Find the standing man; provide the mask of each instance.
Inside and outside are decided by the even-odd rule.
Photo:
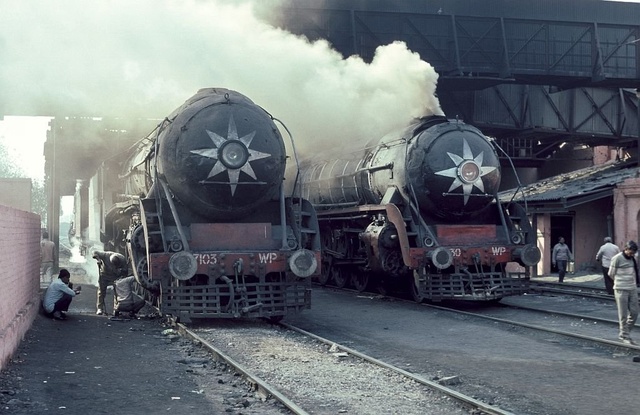
[[[561,236],[558,243],[554,247],[552,253],[552,259],[553,265],[557,265],[559,277],[559,282],[562,283],[564,279],[566,273],[567,265],[568,261],[572,260],[573,256],[569,248],[565,243],[565,239]]]
[[[628,344],[635,344],[630,336],[630,332],[634,325],[637,319],[639,310],[637,286],[640,285],[636,260],[635,257],[638,251],[638,247],[635,241],[630,240],[625,245],[623,251],[615,255],[611,260],[609,275],[615,281],[613,285],[617,307],[619,320],[619,339]]]
[[[65,312],[67,312],[73,297],[80,293],[80,287],[72,290],[73,286],[70,282],[70,272],[66,269],[61,269],[57,279],[51,283],[45,292],[42,302],[45,314],[49,317],[58,320],[65,320],[66,316]]]
[[[40,272],[41,282],[53,282],[53,267],[56,256],[56,247],[55,243],[49,240],[49,236],[47,231],[42,232],[42,239],[40,244],[41,252],[41,265]]]
[[[614,295],[613,283],[613,279],[609,276],[608,271],[611,264],[611,260],[616,254],[620,253],[620,249],[616,245],[612,243],[612,237],[604,237],[604,243],[599,249],[596,255],[596,261],[601,263],[602,272],[606,290],[609,295]]]
[[[116,305],[114,308],[114,314],[117,318],[121,312],[129,312],[129,317],[134,318],[137,312],[144,307],[146,303],[145,300],[134,292],[135,276],[130,276],[128,277],[122,278],[115,281]]]
[[[105,305],[105,299],[107,288],[110,285],[114,286],[114,298],[115,296],[115,287],[114,283],[117,279],[127,275],[127,261],[123,255],[112,251],[94,251],[92,257],[97,260],[99,271],[99,275],[97,297],[97,315],[101,315],[106,314]]]

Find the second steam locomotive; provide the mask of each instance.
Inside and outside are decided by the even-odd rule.
[[[477,129],[460,121],[438,116],[420,118],[400,132],[391,134],[355,152],[327,161],[305,163],[302,174],[303,197],[308,198],[317,210],[322,236],[323,268],[320,283],[332,282],[340,287],[351,283],[360,291],[373,284],[383,291],[408,288],[416,301],[467,300],[477,301],[498,300],[505,296],[523,294],[528,286],[529,268],[540,260],[540,252],[536,245],[536,237],[523,206],[513,203],[503,205],[498,201],[497,194],[501,179],[501,170],[497,153],[490,140]],[[521,272],[508,272],[508,263],[513,263]]]
[[[201,90],[163,121],[152,134],[140,141],[123,157],[105,162],[99,174],[104,216],[100,238],[107,248],[127,254],[137,281],[163,313],[172,315],[185,322],[198,318],[262,317],[277,320],[288,313],[310,307],[310,278],[320,273],[320,240],[316,212],[308,201],[285,193],[283,186],[286,156],[284,141],[273,119],[267,112],[240,93],[222,88],[208,88]]]

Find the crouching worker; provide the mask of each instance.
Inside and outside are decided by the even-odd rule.
[[[129,312],[129,316],[133,318],[146,304],[145,300],[134,292],[135,276],[130,276],[128,277],[122,278],[115,281],[116,299],[116,305],[114,308],[114,314],[116,317],[125,312]]]
[[[45,314],[49,317],[59,320],[65,320],[66,316],[65,312],[68,311],[70,305],[73,297],[80,293],[80,287],[73,289],[73,286],[70,282],[70,272],[66,269],[60,269],[58,278],[51,282],[46,291],[43,298],[43,306]]]

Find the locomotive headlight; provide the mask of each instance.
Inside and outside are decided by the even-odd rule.
[[[187,280],[194,276],[197,270],[197,265],[196,260],[192,253],[185,251],[181,251],[174,254],[170,257],[169,264],[169,270],[172,276],[177,279],[182,281]]]
[[[228,140],[219,148],[219,158],[226,167],[230,169],[239,169],[246,164],[249,158],[249,153],[246,146],[242,142],[235,140]]]
[[[531,266],[535,265],[540,261],[541,257],[541,252],[538,247],[532,244],[528,244],[520,248],[516,249],[512,254],[514,259],[518,259],[526,266]]]
[[[302,249],[297,251],[290,257],[289,261],[289,265],[294,274],[299,277],[305,278],[311,276],[316,270],[318,265],[317,260],[313,252],[305,249]]]
[[[471,160],[467,160],[462,163],[458,166],[458,176],[462,182],[467,183],[474,183],[480,176],[480,167],[475,161]]]
[[[442,270],[448,268],[453,262],[453,254],[451,250],[443,247],[439,247],[432,251],[427,254],[433,263],[437,268]]]

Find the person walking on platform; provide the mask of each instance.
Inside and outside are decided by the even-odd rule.
[[[97,295],[97,315],[107,314],[105,307],[105,298],[108,286],[110,285],[114,286],[114,298],[115,296],[115,282],[117,279],[127,275],[127,262],[125,258],[122,254],[110,251],[99,251],[97,250],[93,252],[93,258],[97,260],[99,271],[99,275]]]
[[[555,267],[557,264],[559,278],[559,282],[562,283],[564,279],[566,273],[568,261],[572,260],[573,256],[569,248],[565,243],[565,239],[562,237],[560,237],[558,243],[554,247],[552,253],[552,262]]]
[[[53,241],[49,240],[49,236],[47,231],[43,231],[42,238],[40,245],[41,251],[41,265],[40,272],[41,282],[53,282],[53,266],[55,261],[56,255],[56,246]]]
[[[609,276],[608,272],[611,264],[611,260],[616,254],[620,253],[620,249],[616,245],[612,243],[612,237],[604,237],[604,243],[599,249],[596,255],[596,261],[600,262],[606,291],[609,295],[614,295],[613,283],[613,279]]]
[[[70,281],[70,272],[66,269],[61,269],[57,279],[51,282],[51,283],[45,292],[42,303],[45,315],[58,320],[66,320],[66,313],[72,301],[73,297],[80,293],[80,287],[73,289],[73,285]]]
[[[146,304],[145,300],[134,292],[135,276],[128,276],[130,277],[121,278],[115,281],[116,303],[114,310],[114,316],[118,317],[121,312],[129,312],[129,316],[133,318]]]
[[[625,245],[623,251],[615,255],[611,260],[609,275],[614,281],[614,289],[619,321],[619,337],[624,343],[631,344],[636,344],[631,338],[630,333],[638,317],[639,308],[637,288],[640,284],[636,259],[638,247],[635,241],[630,240]]]

